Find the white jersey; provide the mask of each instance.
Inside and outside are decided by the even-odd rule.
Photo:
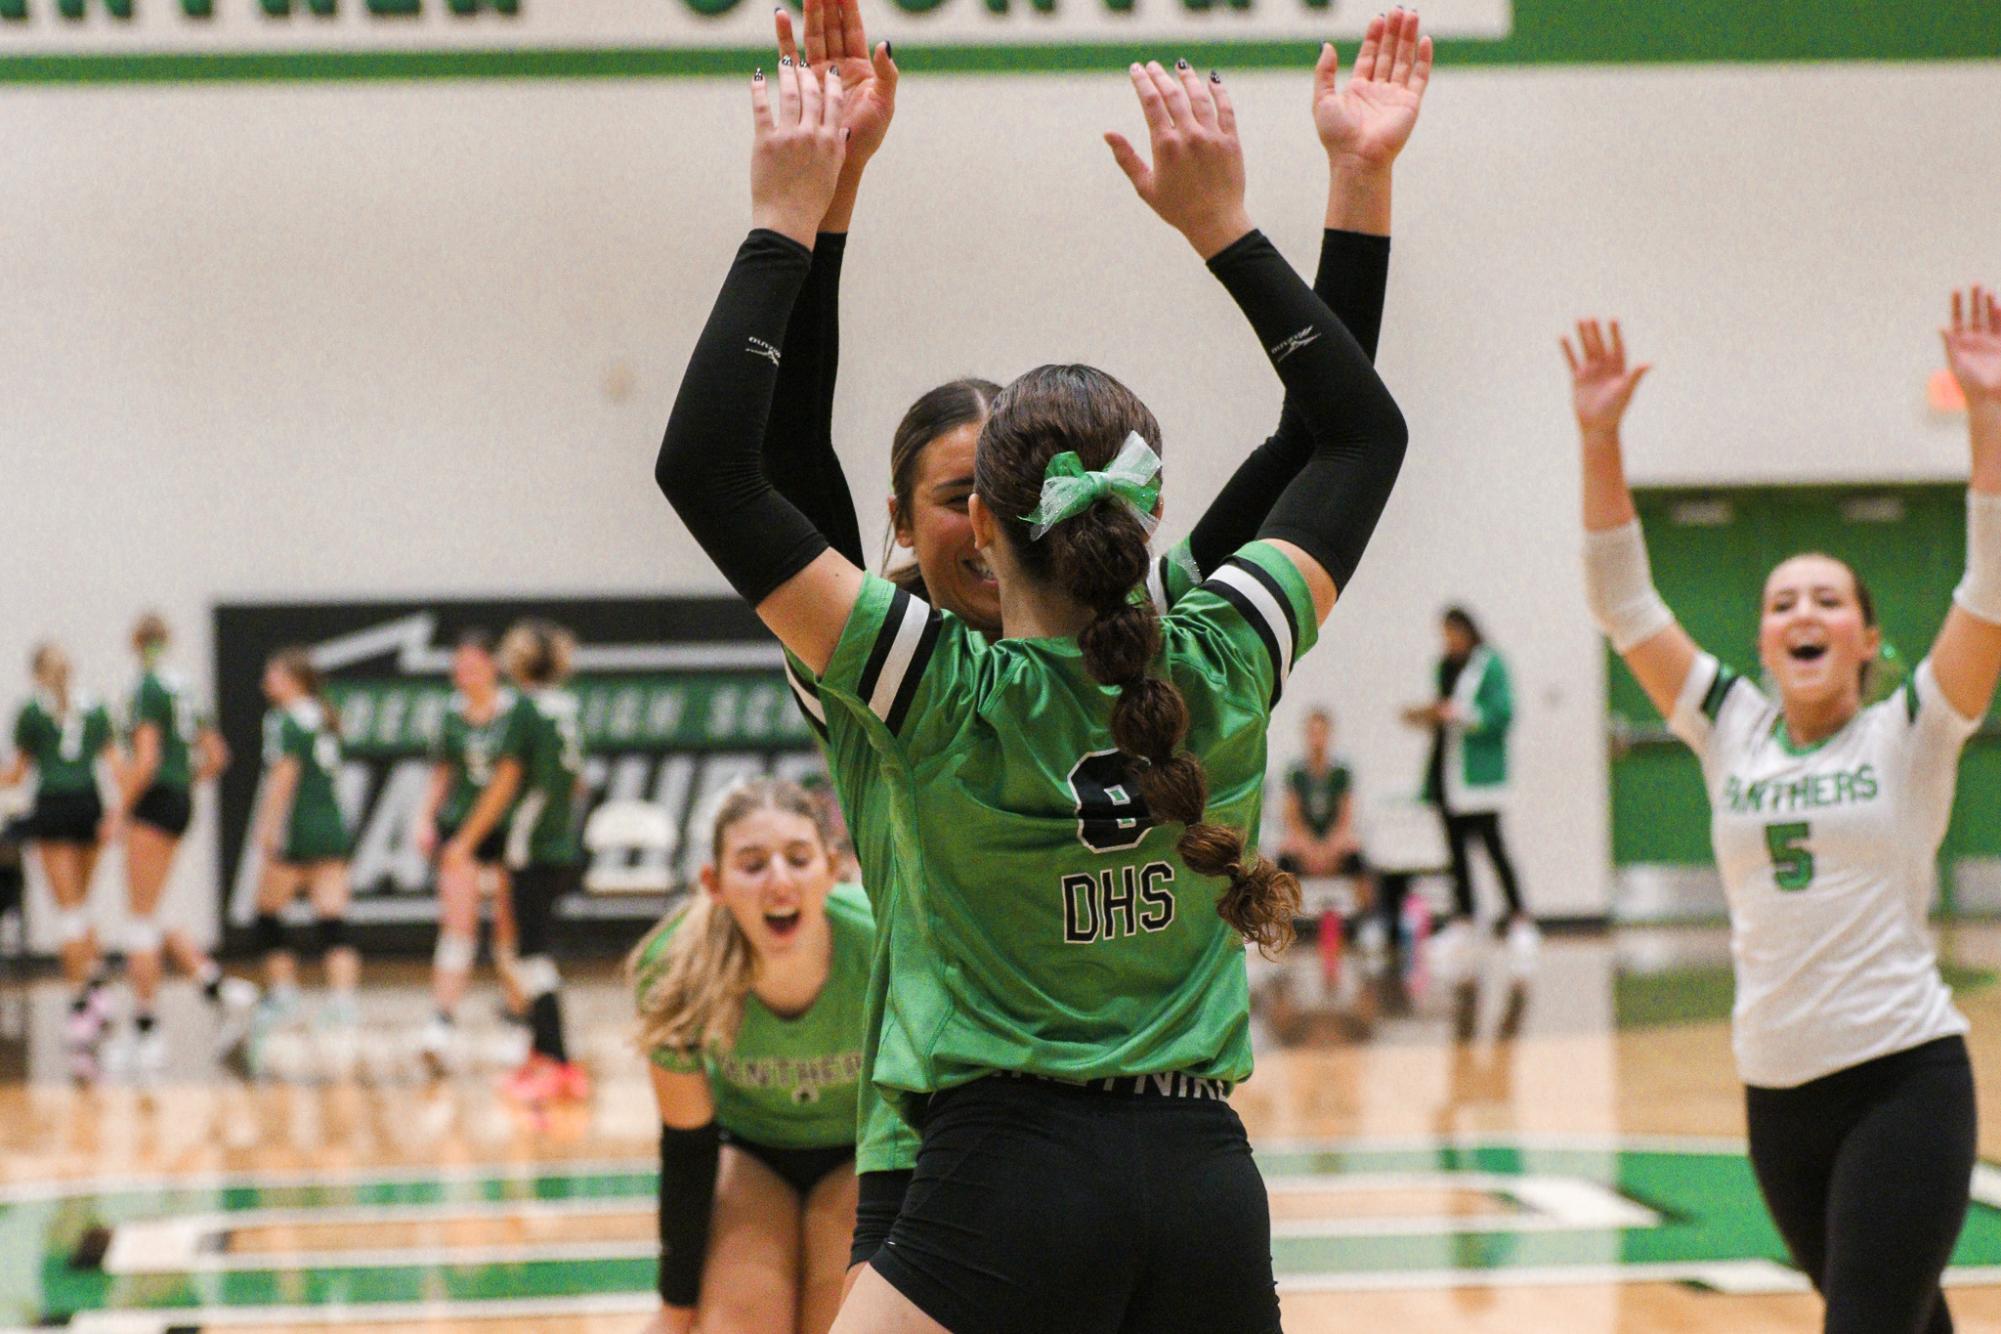
[[[1789,1087],[1968,1028],[1940,977],[1926,919],[1936,879],[1935,857],[1949,821],[1961,748],[1979,722],[1961,717],[1943,697],[1927,660],[1892,697],[1862,710],[1844,729],[1816,746],[1796,746],[1786,734],[1782,711],[1755,686],[1704,653],[1693,664],[1669,725],[1699,756],[1712,807],[1712,840],[1730,910],[1735,968],[1734,1045],[1739,1075],[1750,1086]]]

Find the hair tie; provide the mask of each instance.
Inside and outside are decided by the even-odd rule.
[[[1161,462],[1157,454],[1136,431],[1128,434],[1117,456],[1102,470],[1086,470],[1077,452],[1066,451],[1051,458],[1046,466],[1037,508],[1022,519],[1031,525],[1031,540],[1040,540],[1053,526],[1085,512],[1106,499],[1117,499],[1129,507],[1150,536],[1157,522],[1152,512],[1159,500]]]

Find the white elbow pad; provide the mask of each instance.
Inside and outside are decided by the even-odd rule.
[[[1969,614],[1990,623],[2001,624],[2001,496],[1969,491],[1967,497],[1967,549],[1965,574],[1955,590],[1954,602]]]
[[[1653,637],[1675,622],[1673,614],[1655,589],[1641,527],[1637,519],[1614,529],[1585,533],[1584,563],[1587,598],[1594,621],[1621,655]]]

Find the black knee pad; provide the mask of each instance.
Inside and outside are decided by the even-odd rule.
[[[253,937],[255,946],[259,953],[267,954],[281,952],[287,949],[285,930],[280,915],[270,912],[258,912],[253,923]]]
[[[324,955],[347,945],[349,940],[347,923],[344,917],[323,917],[317,919],[315,924],[316,942],[319,952]]]

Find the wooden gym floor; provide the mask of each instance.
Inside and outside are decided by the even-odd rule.
[[[507,1106],[491,1091],[508,1046],[487,992],[470,1001],[464,1069],[435,1084],[418,1074],[414,1042],[426,1010],[422,971],[403,964],[371,973],[360,1042],[345,1050],[303,1026],[271,1038],[257,1079],[223,1069],[208,1054],[214,1022],[186,985],[169,989],[162,1012],[173,1055],[163,1075],[138,1079],[114,1036],[93,1082],[73,1079],[61,1049],[62,993],[52,982],[0,982],[0,1329],[64,1325],[83,1332],[406,1330],[568,1334],[638,1330],[651,1306],[654,1120],[643,1068],[625,1047],[625,995],[608,970],[576,970],[570,1024],[598,1078],[590,1104],[531,1113]],[[1257,973],[1260,1069],[1236,1097],[1272,1189],[1276,1252],[1289,1331],[1728,1331],[1739,1334],[1818,1329],[1817,1303],[1784,1261],[1743,1162],[1741,1097],[1729,1065],[1724,937],[1708,929],[1549,939],[1532,969],[1517,969],[1497,947],[1460,979],[1390,973],[1368,979],[1352,959],[1330,980],[1310,943]],[[2001,1331],[2001,1117],[1985,1121],[1975,1203],[1949,1284],[1959,1329]],[[1945,933],[1987,1107],[2001,1106],[2001,986],[2001,926],[1967,926]]]

